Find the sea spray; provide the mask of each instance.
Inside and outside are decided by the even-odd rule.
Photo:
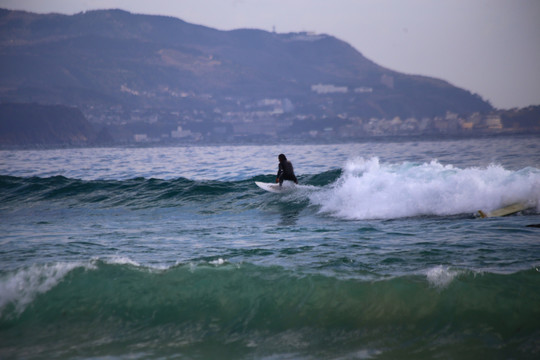
[[[540,170],[532,168],[516,171],[507,170],[498,165],[491,165],[485,168],[468,168],[462,169],[449,165],[443,165],[436,161],[425,163],[380,163],[378,158],[364,159],[360,158],[350,162],[345,166],[343,175],[332,185],[311,196],[311,201],[320,206],[321,213],[327,213],[346,219],[387,219],[420,216],[444,216],[462,214],[473,214],[479,209],[490,210],[517,202],[526,202],[535,208],[540,200]]]

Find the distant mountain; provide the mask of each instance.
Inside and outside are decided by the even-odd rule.
[[[106,132],[98,132],[86,119],[79,109],[58,105],[20,104],[9,103],[2,103],[0,107],[0,147],[27,146],[84,146],[108,143],[113,141]]]
[[[172,17],[138,15],[119,10],[91,11],[70,16],[55,14],[42,15],[18,11],[0,10],[0,101],[49,103],[85,107],[120,105],[133,108],[181,109],[209,107],[236,112],[239,102],[260,99],[288,99],[296,111],[315,109],[324,117],[346,112],[349,116],[373,117],[413,116],[417,117],[442,115],[449,111],[455,113],[488,112],[492,106],[478,96],[438,79],[402,74],[382,67],[369,60],[348,44],[332,36],[307,33],[279,34],[258,30],[221,31],[185,22]]]

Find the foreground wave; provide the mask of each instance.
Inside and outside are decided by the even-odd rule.
[[[303,358],[373,357],[387,358],[409,356],[428,358],[444,352],[448,358],[503,358],[507,355],[533,358],[540,353],[540,329],[536,321],[540,316],[540,277],[536,268],[511,274],[479,273],[436,267],[422,274],[366,280],[297,273],[282,268],[228,263],[222,259],[186,264],[160,269],[145,267],[126,259],[106,259],[77,263],[59,263],[36,265],[0,274],[0,352],[6,357],[73,357],[82,352],[87,356],[152,357],[168,356],[244,358],[276,355],[280,357]]]

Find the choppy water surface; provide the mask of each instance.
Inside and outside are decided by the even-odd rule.
[[[529,226],[540,223],[540,140],[536,137],[410,142],[383,142],[331,145],[80,149],[0,151],[0,358],[329,358],[538,358],[540,351],[540,228]],[[294,193],[270,194],[254,186],[254,181],[274,182],[278,154],[284,152],[293,163],[301,184]],[[474,216],[478,210],[490,211],[515,202],[529,203],[529,209],[508,217],[483,219]]]

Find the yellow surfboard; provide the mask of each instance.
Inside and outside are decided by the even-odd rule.
[[[510,215],[526,209],[530,207],[530,205],[526,203],[520,202],[519,203],[515,203],[492,211],[487,213],[481,210],[478,211],[478,215],[479,214],[481,218],[496,217],[498,217]]]

